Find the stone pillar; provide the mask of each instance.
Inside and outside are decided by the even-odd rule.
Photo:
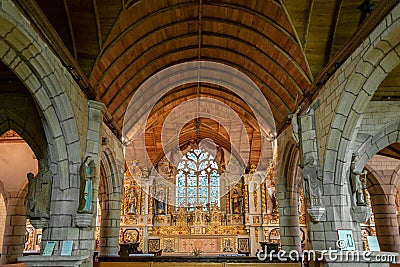
[[[101,212],[100,235],[100,241],[99,256],[114,256],[118,255],[119,241],[120,220],[121,206],[121,201],[113,200],[106,200],[104,207]]]
[[[18,193],[13,193],[5,199],[5,203],[7,208],[6,222],[4,231],[2,252],[1,259],[1,264],[9,264],[17,262],[17,258],[23,255],[24,246],[25,242],[26,224],[26,212],[27,208],[24,204],[25,199],[18,196]]]
[[[301,253],[301,239],[299,222],[298,207],[298,193],[295,191],[287,188],[285,177],[279,177],[277,185],[278,194],[278,199],[279,207],[278,209],[279,215],[280,237],[282,250],[289,252],[295,250]]]
[[[81,265],[81,267],[88,267],[92,266],[92,258],[94,252],[95,242],[95,237],[97,210],[97,203],[99,182],[100,172],[100,159],[99,155],[100,151],[101,139],[100,133],[102,120],[103,120],[102,110],[104,109],[104,104],[100,102],[89,100],[88,103],[89,110],[88,111],[88,124],[86,144],[85,157],[91,155],[96,165],[96,176],[93,180],[92,209],[93,210],[92,223],[87,227],[79,228],[79,250],[83,252],[80,255],[89,254],[89,257]]]
[[[395,196],[391,195],[371,195],[371,201],[374,205],[372,206],[375,220],[376,231],[380,247],[382,251],[396,252],[400,252],[400,242],[399,229],[396,211]]]

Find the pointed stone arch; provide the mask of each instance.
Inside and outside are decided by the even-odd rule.
[[[101,167],[100,184],[103,186],[99,186],[99,193],[102,197],[100,201],[101,209],[100,234],[99,256],[114,256],[118,255],[119,234],[120,226],[121,203],[123,183],[123,178],[119,169],[113,151],[108,147],[103,148],[100,157]]]

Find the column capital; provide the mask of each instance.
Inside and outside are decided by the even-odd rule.
[[[90,109],[96,109],[102,111],[105,107],[104,103],[93,100],[88,100],[88,105]]]

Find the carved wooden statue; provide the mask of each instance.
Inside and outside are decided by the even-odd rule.
[[[80,189],[79,200],[78,213],[92,213],[92,200],[93,186],[93,182],[92,180],[95,176],[95,164],[91,156],[87,156],[84,161],[81,165],[80,170]]]

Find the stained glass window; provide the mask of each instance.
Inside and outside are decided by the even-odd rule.
[[[211,205],[215,203],[219,206],[220,205],[219,200],[220,196],[219,179],[218,166],[213,157],[209,152],[203,149],[193,149],[185,154],[178,165],[178,171],[176,177],[176,203],[178,207],[181,206],[189,207],[189,209],[193,209],[195,206],[200,205],[204,206],[208,203]]]

